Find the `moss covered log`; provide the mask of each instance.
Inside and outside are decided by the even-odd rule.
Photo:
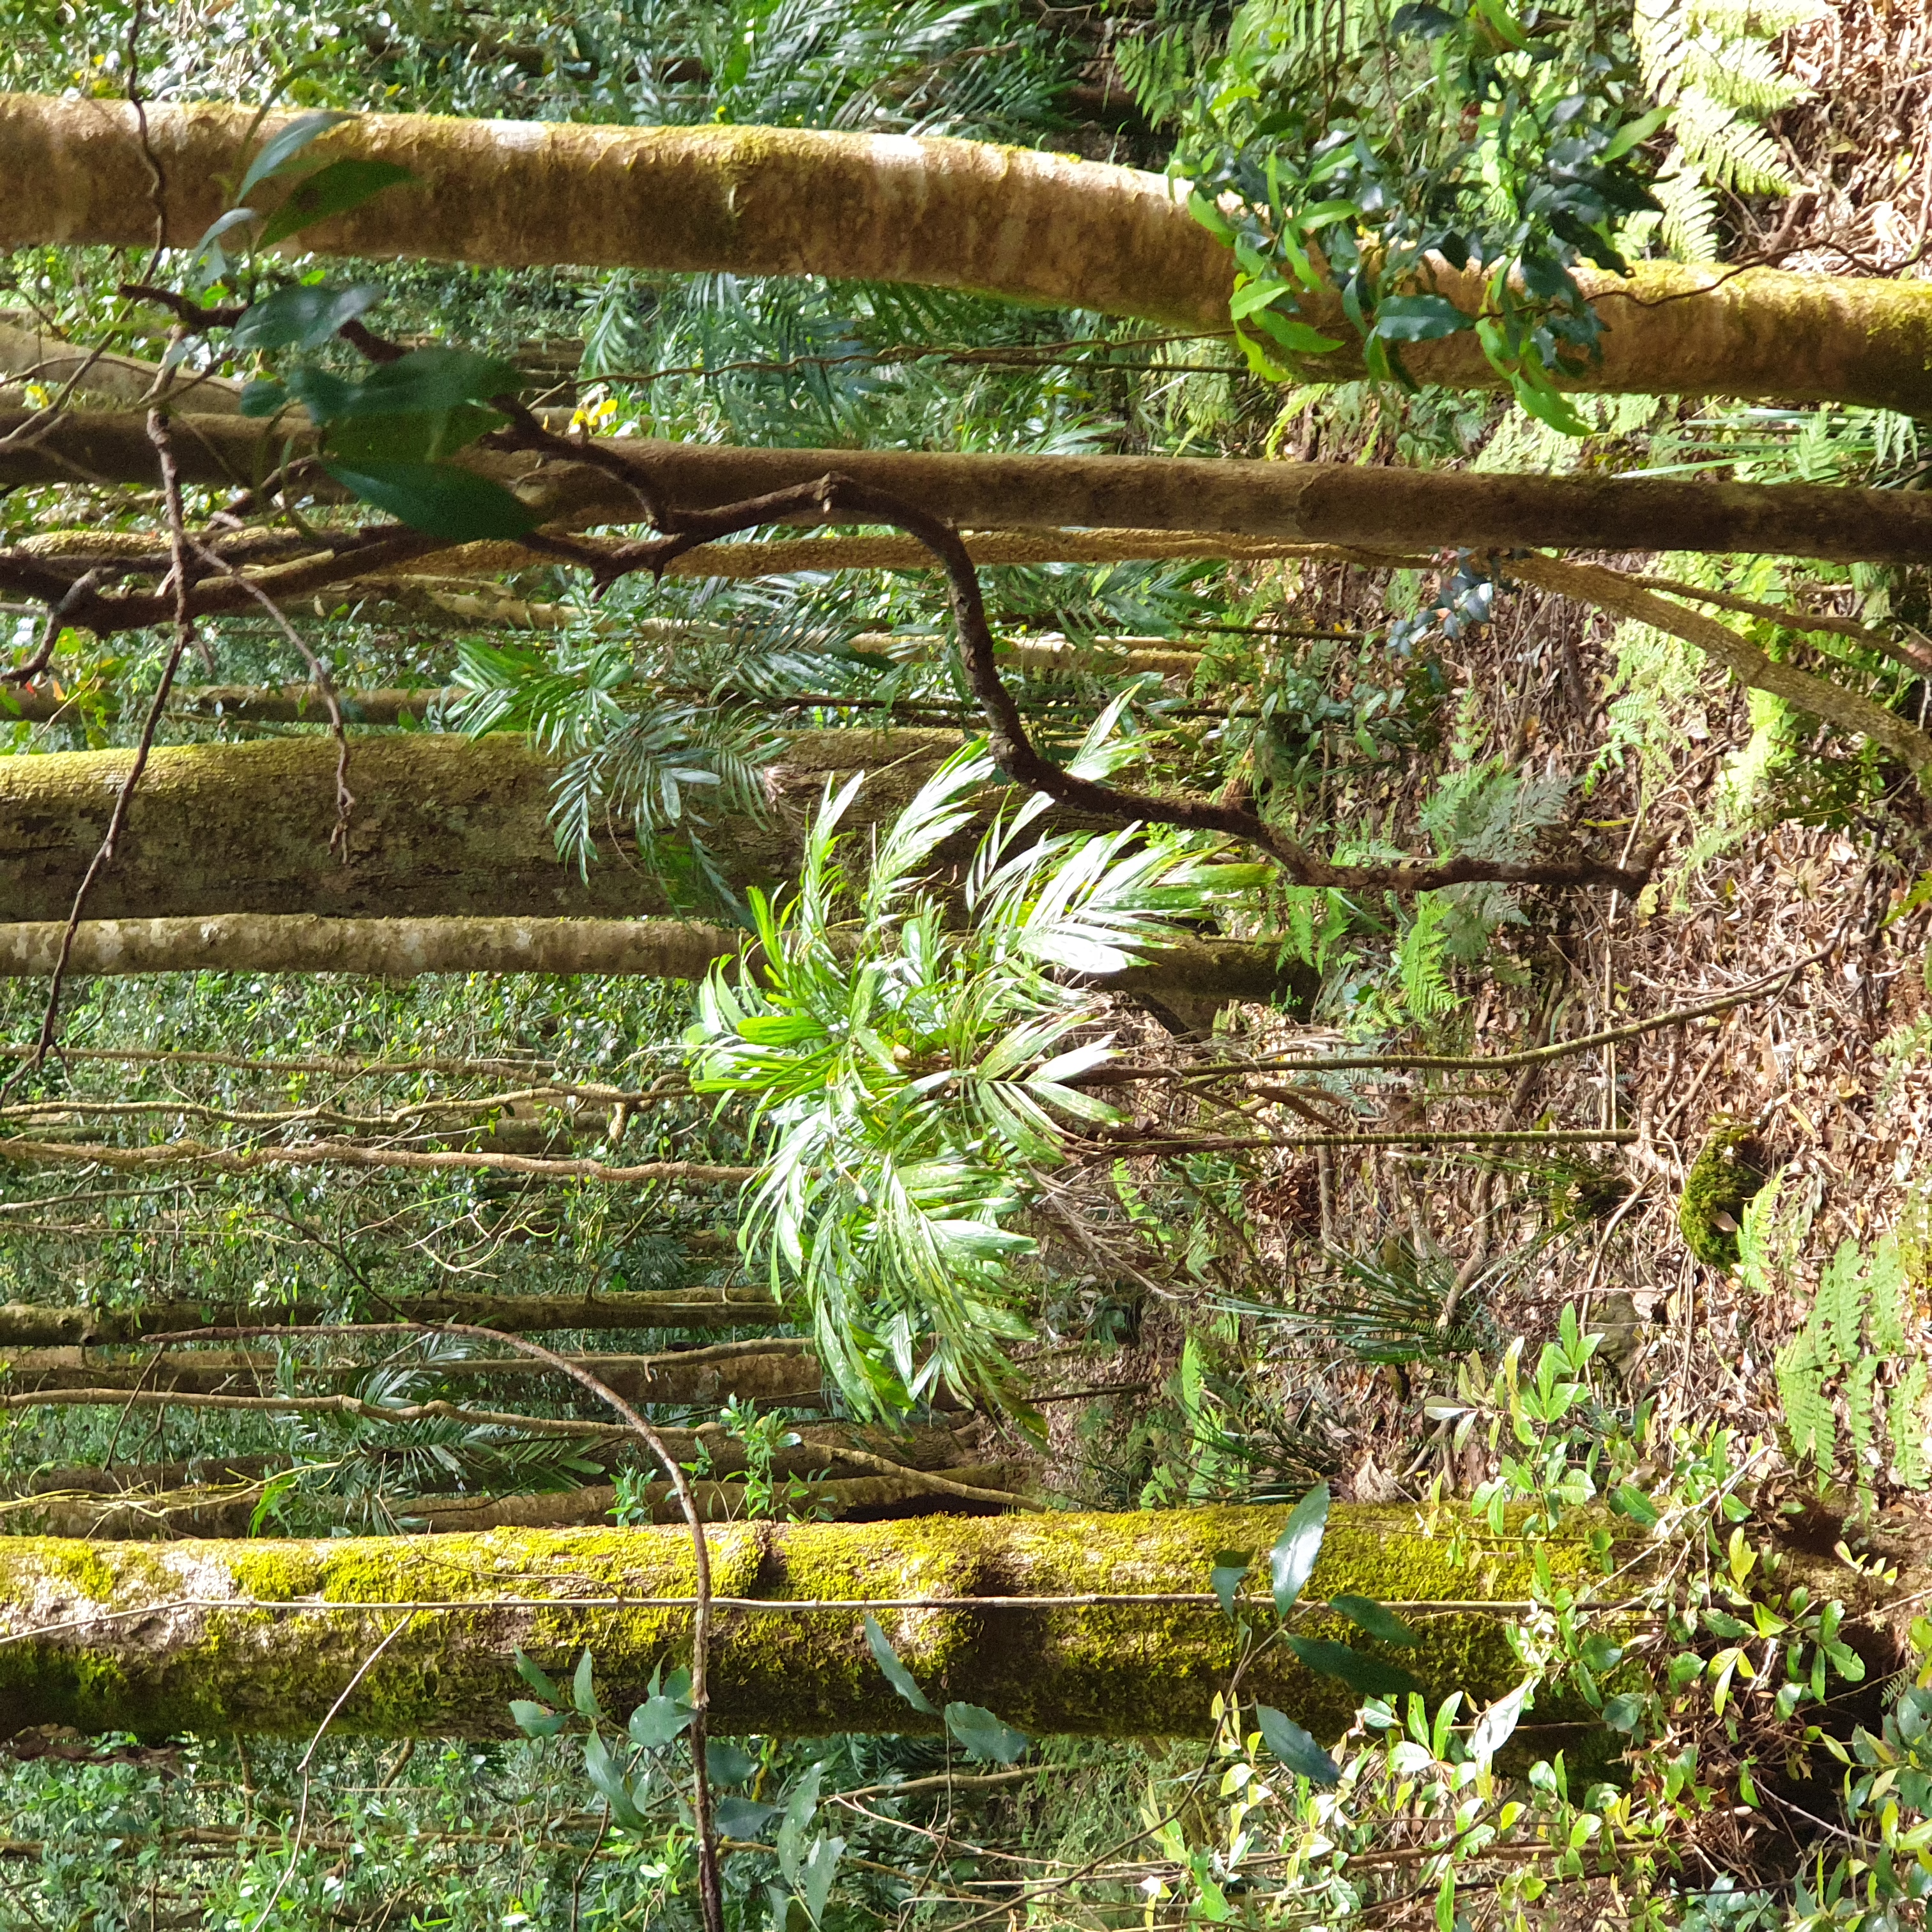
[[[372,1735],[509,1736],[518,1647],[555,1670],[590,1649],[604,1707],[622,1713],[645,1696],[652,1670],[688,1656],[689,1611],[610,1601],[690,1596],[693,1552],[681,1528],[494,1531],[412,1538],[106,1545],[28,1537],[0,1541],[0,1728],[63,1723],[88,1731],[312,1733],[383,1638],[404,1624],[335,1718],[338,1730]],[[1204,1593],[1216,1551],[1268,1549],[1286,1520],[1280,1509],[1210,1509],[1120,1515],[932,1518],[874,1525],[743,1523],[710,1532],[714,1591],[720,1604],[710,1664],[716,1729],[794,1735],[931,1728],[896,1697],[869,1655],[858,1612],[755,1610],[742,1604]],[[1211,1600],[1041,1608],[880,1609],[879,1622],[929,1694],[982,1704],[1031,1732],[1151,1736],[1199,1733],[1235,1659],[1235,1636]],[[1421,1642],[1394,1655],[1434,1696],[1462,1688],[1480,1703],[1521,1679],[1505,1634],[1515,1600],[1529,1596],[1533,1565],[1520,1543],[1468,1534],[1461,1568],[1448,1540],[1421,1534],[1410,1507],[1339,1506],[1309,1590],[1308,1633],[1357,1637],[1317,1606],[1345,1592],[1402,1605]],[[1352,1718],[1354,1695],[1275,1647],[1250,1667],[1244,1688],[1332,1739]],[[1549,1552],[1559,1583],[1594,1568],[1582,1542]]]
[[[1082,308],[1208,333],[1227,328],[1234,260],[1189,216],[1178,185],[1160,176],[1052,154],[965,141],[765,128],[630,128],[364,114],[314,145],[317,157],[378,158],[407,167],[415,178],[346,215],[304,230],[296,248],[339,255],[857,278],[968,289],[1038,304]],[[1601,357],[1574,380],[1578,388],[1856,403],[1918,412],[1932,394],[1932,286],[1917,283],[1644,262],[1628,280],[1584,269],[1578,278],[1606,324]],[[0,247],[68,242],[150,246],[159,194],[168,242],[188,247],[226,205],[222,183],[239,176],[253,130],[265,139],[290,117],[219,104],[148,105],[146,133],[166,187],[158,190],[131,107],[119,100],[0,95]],[[1415,376],[1461,386],[1496,387],[1499,381],[1468,332],[1404,349]],[[1481,304],[1483,277],[1442,268],[1432,284],[1472,313]],[[1306,319],[1354,341],[1330,297],[1306,304]],[[1359,374],[1339,356],[1314,365],[1315,375]]]

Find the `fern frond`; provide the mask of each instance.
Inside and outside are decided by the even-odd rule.
[[[1888,1235],[1872,1252],[1868,1274],[1868,1331],[1872,1349],[1880,1356],[1889,1358],[1902,1355],[1906,1346],[1906,1286],[1904,1262],[1897,1238]]]
[[[1720,44],[1696,43],[1688,48],[1684,70],[1686,85],[1725,109],[1760,116],[1779,110],[1808,97],[1810,90],[1783,68],[1774,50],[1768,46],[1749,46],[1732,41]]]
[[[1397,955],[1397,973],[1404,1000],[1410,1012],[1418,1019],[1428,1020],[1452,1009],[1459,998],[1448,980],[1446,970],[1447,935],[1443,928],[1452,910],[1450,902],[1440,892],[1424,892],[1416,897],[1414,919],[1403,934]]]
[[[1848,1366],[1855,1363],[1862,1354],[1861,1336],[1867,1289],[1864,1258],[1854,1240],[1843,1240],[1822,1274],[1807,1332],[1814,1338],[1820,1359]]]
[[[1856,1467],[1856,1479],[1862,1486],[1868,1484],[1880,1460],[1876,1445],[1880,1414],[1876,1394],[1876,1378],[1879,1363],[1876,1357],[1864,1354],[1853,1364],[1844,1385],[1848,1446]]]
[[[1927,1486],[1928,1478],[1925,1414],[1928,1386],[1928,1364],[1922,1358],[1913,1359],[1891,1393],[1888,1426],[1894,1478],[1904,1486],[1922,1490]]]
[[[1790,194],[1797,184],[1771,136],[1763,130],[1743,122],[1735,109],[1714,98],[1701,88],[1686,83],[1676,101],[1671,124],[1682,154],[1710,181],[1742,193]]]
[[[1660,234],[1665,247],[1673,257],[1684,261],[1708,260],[1717,254],[1716,195],[1700,175],[1684,162],[1681,154],[1652,184],[1652,192],[1663,211]]]
[[[1836,1420],[1808,1336],[1800,1336],[1779,1351],[1774,1362],[1774,1376],[1793,1458],[1810,1460],[1822,1470],[1831,1470],[1836,1461]]]

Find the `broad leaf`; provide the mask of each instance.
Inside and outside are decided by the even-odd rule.
[[[822,1836],[814,1841],[805,1865],[801,1899],[814,1927],[822,1922],[836,1868],[846,1844],[841,1838]]]
[[[1310,1669],[1342,1682],[1361,1695],[1385,1698],[1397,1696],[1420,1688],[1416,1680],[1406,1672],[1355,1651],[1348,1646],[1326,1640],[1289,1636],[1284,1640],[1294,1654]]]
[[[1402,1619],[1372,1599],[1346,1592],[1329,1599],[1329,1606],[1369,1634],[1387,1642],[1400,1645],[1412,1645],[1418,1642],[1418,1633]]]
[[[1536,1680],[1530,1678],[1485,1709],[1476,1720],[1470,1736],[1470,1749],[1478,1762],[1486,1764],[1513,1734]]]
[[[937,1708],[930,1702],[898,1656],[874,1616],[868,1612],[863,1620],[868,1646],[884,1676],[899,1696],[914,1708],[926,1714],[938,1715]]]
[[[1474,327],[1474,318],[1443,296],[1425,294],[1389,296],[1381,303],[1376,312],[1374,333],[1388,340],[1399,342],[1417,342],[1438,339]]]
[[[1306,1731],[1279,1710],[1261,1705],[1256,1709],[1257,1724],[1265,1743],[1279,1760],[1291,1771],[1322,1786],[1332,1786],[1340,1780],[1340,1768]]]
[[[352,113],[334,110],[322,110],[300,115],[279,131],[264,146],[243,176],[236,193],[236,201],[242,201],[257,183],[280,172],[310,142],[337,125],[355,118]]]
[[[529,1700],[513,1700],[508,1707],[514,1721],[524,1733],[536,1738],[555,1736],[569,1721],[568,1714],[547,1709],[544,1706]]]
[[[1270,1554],[1270,1588],[1278,1614],[1285,1616],[1298,1598],[1314,1569],[1324,1538],[1331,1496],[1328,1484],[1318,1484],[1296,1505]]]
[[[944,1720],[949,1730],[968,1755],[977,1760],[1012,1766],[1026,1754],[1031,1742],[1025,1734],[1009,1726],[986,1708],[962,1702],[952,1702],[945,1708]]]
[[[270,247],[311,225],[358,207],[384,190],[415,178],[410,170],[393,163],[371,160],[346,158],[330,164],[297,185],[266,224],[260,238],[262,247]]]
[[[234,327],[231,343],[238,349],[264,350],[291,346],[314,349],[334,336],[344,323],[363,314],[387,292],[376,284],[324,284],[286,288],[251,304]]]
[[[426,534],[458,542],[520,536],[535,527],[538,519],[520,501],[491,480],[448,464],[404,463],[369,465],[357,470],[330,460],[322,467],[352,494]]]
[[[659,1749],[668,1745],[684,1732],[694,1714],[690,1708],[674,1696],[661,1694],[652,1696],[632,1712],[627,1729],[632,1742],[642,1749]]]
[[[752,1776],[758,1767],[758,1759],[738,1746],[724,1740],[707,1740],[706,1750],[706,1771],[712,1779],[722,1784],[742,1784]]]
[[[722,1838],[744,1840],[755,1838],[772,1817],[778,1814],[779,1808],[734,1795],[721,1796],[714,1809],[714,1819],[717,1832]]]

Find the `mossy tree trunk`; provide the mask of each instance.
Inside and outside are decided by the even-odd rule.
[[[1207,333],[1226,328],[1234,260],[1190,217],[1176,184],[1159,176],[1051,154],[968,142],[758,128],[636,128],[365,114],[315,145],[317,156],[375,158],[406,166],[416,178],[343,218],[304,230],[296,248],[334,254],[436,259],[500,266],[563,264],[891,280],[978,290],[1027,302],[1083,308]],[[1592,390],[1829,400],[1922,411],[1932,394],[1932,284],[1644,263],[1628,280],[1592,272],[1581,278],[1607,325],[1603,357],[1573,385]],[[146,248],[155,238],[155,185],[131,108],[122,101],[0,96],[0,246],[92,242]],[[150,104],[147,134],[163,176],[166,239],[189,246],[226,204],[222,182],[238,178],[254,114],[244,106]],[[1414,375],[1460,386],[1493,386],[1494,375],[1468,333],[1405,350]],[[1436,285],[1471,310],[1480,302],[1481,278],[1442,269]],[[1337,356],[1314,365],[1316,376],[1356,374]],[[1308,319],[1332,326],[1331,304],[1311,302]],[[264,139],[289,118],[272,115],[260,124]]]
[[[151,755],[115,865],[94,888],[72,962],[76,971],[266,970],[361,972],[403,979],[428,972],[614,973],[692,979],[739,951],[744,936],[732,928],[676,916],[664,879],[621,850],[608,850],[584,878],[558,857],[548,818],[552,769],[516,738],[412,734],[354,740],[350,778],[357,802],[345,856],[334,850],[336,748],[326,737],[161,748]],[[101,836],[129,752],[55,754],[0,762],[0,976],[51,970],[76,886]],[[827,781],[862,769],[872,774],[846,820],[856,832],[889,820],[961,739],[956,732],[856,730],[793,734],[768,780],[774,803],[767,823],[727,817],[704,834],[715,860],[736,887],[782,888],[796,874],[802,825]],[[1267,1000],[1291,983],[1271,946],[1186,938],[1108,982],[1124,991]],[[970,833],[941,856],[964,858]]]
[[[694,1565],[688,1532],[672,1528],[514,1531],[404,1538],[111,1546],[32,1537],[0,1540],[0,1730],[59,1723],[91,1731],[314,1732],[383,1639],[406,1624],[346,1699],[334,1723],[340,1732],[486,1738],[509,1734],[518,1648],[555,1671],[590,1650],[604,1708],[621,1715],[646,1695],[652,1670],[688,1656],[689,1611],[636,1605],[640,1598],[689,1599]],[[896,1696],[872,1659],[856,1612],[749,1609],[758,1603],[975,1598],[969,1609],[878,1609],[879,1622],[932,1699],[979,1702],[1030,1732],[1148,1736],[1200,1732],[1237,1658],[1236,1636],[1212,1600],[1004,1609],[983,1600],[1100,1594],[1203,1596],[1216,1551],[1268,1550],[1285,1520],[1280,1510],[1211,1508],[1162,1514],[932,1518],[877,1525],[741,1523],[709,1533],[718,1610],[710,1664],[715,1728],[772,1735],[933,1729]],[[1390,1654],[1436,1696],[1460,1688],[1480,1705],[1521,1680],[1505,1629],[1530,1593],[1532,1562],[1516,1540],[1470,1537],[1467,1567],[1452,1565],[1448,1541],[1420,1534],[1410,1507],[1337,1507],[1307,1595],[1311,1606],[1346,1592],[1400,1605],[1421,1634],[1418,1647]],[[1274,1647],[1248,1671],[1242,1687],[1331,1739],[1350,1720],[1354,1696]],[[1590,1562],[1582,1542],[1551,1552],[1558,1579],[1580,1580]],[[1312,1606],[1301,1628],[1316,1635],[1360,1636]]]
[[[742,448],[628,438],[611,446],[646,470],[662,499],[686,511],[715,508],[839,473],[909,501],[972,530],[1213,532],[1225,541],[1342,544],[1408,554],[1444,547],[1694,550],[1916,563],[1932,551],[1932,506],[1917,492],[1610,476],[1510,475],[1239,460]],[[79,469],[100,479],[152,486],[155,459],[139,414],[73,414],[0,452],[0,486],[63,482]],[[638,521],[638,501],[627,488],[590,466],[551,464],[536,482],[534,458],[478,451],[462,460],[526,491],[542,515],[573,526]],[[278,457],[289,425],[268,428],[238,418],[192,418],[176,438],[183,481],[218,486],[243,482]],[[142,555],[164,568],[151,537],[62,532],[26,541],[14,554],[71,578],[104,558]],[[334,578],[300,560],[303,597],[370,567],[346,558]],[[478,568],[476,545],[468,552],[426,553],[411,567],[436,572]],[[679,575],[729,567],[732,545],[678,559]],[[489,545],[491,569],[527,567],[530,554]],[[922,551],[887,544],[878,559],[931,567]],[[242,591],[203,590],[251,613],[257,608]],[[0,411],[0,437],[27,422],[22,411]],[[768,572],[808,565],[789,556],[761,561]]]

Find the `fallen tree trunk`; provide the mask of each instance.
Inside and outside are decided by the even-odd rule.
[[[1853,561],[1918,562],[1932,550],[1932,506],[1922,492],[1587,475],[1558,476],[1188,458],[1070,457],[844,449],[745,448],[635,438],[603,446],[644,469],[662,500],[686,512],[715,508],[838,474],[916,503],[928,513],[971,530],[1210,532],[1220,538],[1364,547],[1407,555],[1443,547],[1718,552]],[[94,478],[152,486],[155,460],[141,416],[73,414],[0,455],[0,486]],[[174,438],[183,481],[218,486],[248,483],[280,452],[290,431],[233,418],[186,418]],[[542,473],[542,514],[572,525],[639,521],[638,496],[602,469],[550,462]],[[533,456],[478,450],[464,460],[507,482],[532,479],[539,466]],[[98,536],[53,554],[27,544],[17,554],[78,572],[114,543]],[[676,574],[704,574],[712,562],[743,566],[725,543],[676,560]],[[461,551],[424,550],[410,561],[440,575],[465,568]],[[554,562],[500,544],[490,547],[492,569]],[[0,411],[0,437],[26,423],[20,412]],[[230,595],[237,610],[260,608],[214,584],[199,596]],[[365,564],[326,581],[381,574]],[[1932,320],[1932,284],[1922,298]]]
[[[0,1730],[64,1723],[83,1730],[310,1735],[332,1711],[336,1732],[384,1736],[509,1736],[508,1702],[527,1693],[514,1669],[516,1650],[566,1672],[587,1646],[604,1708],[622,1714],[647,1696],[652,1670],[688,1658],[693,1564],[688,1532],[671,1527],[133,1546],[28,1538],[0,1540]],[[1238,1640],[1207,1587],[1219,1550],[1267,1550],[1282,1526],[1280,1509],[1210,1509],[1117,1516],[1039,1515],[860,1525],[742,1524],[708,1532],[717,1619],[710,1657],[715,1729],[783,1736],[937,1729],[898,1699],[870,1656],[855,1601],[868,1603],[909,1669],[935,1697],[980,1703],[1030,1732],[1135,1736],[1199,1734],[1236,1659]],[[1446,1540],[1421,1534],[1408,1506],[1336,1508],[1308,1592],[1307,1634],[1360,1636],[1318,1606],[1344,1592],[1397,1605],[1420,1636],[1400,1658],[1434,1700],[1461,1688],[1479,1706],[1510,1689],[1524,1674],[1506,1639],[1508,1621],[1529,1608],[1534,1566],[1521,1542],[1468,1532],[1474,1561],[1457,1568]],[[1352,1720],[1355,1695],[1275,1646],[1252,1664],[1243,1688],[1330,1739]],[[1556,1585],[1580,1583],[1596,1568],[1583,1538],[1546,1547]]]
[[[717,962],[740,956],[748,943],[742,931],[674,920],[343,918],[300,914],[236,914],[196,917],[83,920],[76,931],[69,965],[75,974],[122,974],[182,971],[357,972],[398,981],[432,973],[597,974],[698,980]],[[1280,947],[1236,940],[1178,936],[1141,964],[1091,981],[1122,994],[1265,1002],[1306,993],[1305,968],[1279,960]],[[50,920],[0,924],[0,979],[51,974],[65,933],[64,923]]]
[[[628,1293],[583,1296],[514,1296],[445,1294],[400,1298],[382,1305],[383,1318],[434,1323],[454,1322],[518,1334],[564,1330],[686,1329],[775,1324],[786,1319],[784,1311],[764,1294],[721,1291],[714,1297],[694,1288],[686,1293]],[[285,1323],[310,1327],[331,1318],[329,1310],[314,1304],[235,1307],[176,1302],[116,1309],[14,1304],[0,1305],[0,1348],[119,1345],[216,1326]]]
[[[338,255],[854,278],[974,290],[1027,302],[1093,309],[1203,333],[1226,332],[1235,260],[1186,212],[1182,186],[1160,176],[1042,152],[962,141],[762,128],[634,128],[365,114],[315,144],[316,156],[380,159],[408,168],[414,178],[344,216],[304,230],[294,249]],[[1932,289],[1920,284],[1652,262],[1624,278],[1582,268],[1577,278],[1606,325],[1601,358],[1568,382],[1580,389],[1839,401],[1918,412],[1932,391]],[[238,176],[251,133],[266,139],[290,117],[216,104],[147,105],[144,129],[123,100],[0,96],[0,246],[93,242],[145,248],[154,241],[158,200],[168,244],[189,247],[225,206],[222,181]],[[1404,362],[1418,380],[1486,388],[1500,384],[1469,332],[1404,347]],[[1360,374],[1357,338],[1331,291],[1306,301],[1300,314],[1351,346],[1307,365],[1315,380]],[[1430,284],[1472,314],[1481,307],[1484,276],[1441,266]]]
[[[822,1384],[818,1358],[808,1340],[779,1338],[651,1354],[604,1354],[570,1358],[628,1401],[716,1403],[731,1396],[774,1402],[818,1397]],[[277,1354],[259,1352],[185,1351],[144,1362],[101,1364],[84,1347],[20,1351],[0,1360],[0,1385],[7,1401],[58,1390],[72,1400],[92,1395],[111,1407],[124,1394],[137,1390],[185,1394],[258,1393],[276,1388],[281,1365]],[[518,1356],[439,1358],[433,1370],[438,1380],[500,1382],[550,1382],[556,1372],[547,1362]],[[298,1364],[295,1372],[299,1382],[340,1384],[365,1378],[374,1364]]]

